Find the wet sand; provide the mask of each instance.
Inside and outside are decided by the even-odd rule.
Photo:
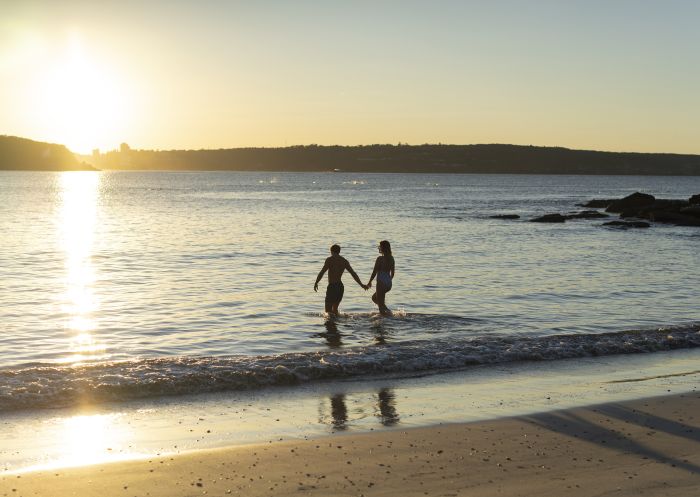
[[[0,496],[98,496],[291,495],[433,495],[506,496],[545,495],[589,496],[618,495],[683,496],[698,495],[700,487],[700,392],[682,394],[497,420],[358,434],[342,434],[310,440],[287,441],[193,452],[179,455],[86,467],[0,476]]]

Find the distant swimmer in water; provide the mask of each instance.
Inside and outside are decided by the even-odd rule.
[[[386,293],[390,291],[392,287],[392,283],[395,272],[395,264],[389,241],[384,240],[379,243],[378,248],[381,254],[376,260],[372,274],[366,287],[371,287],[373,281],[376,275],[377,279],[376,291],[372,296],[372,301],[378,305],[380,312],[385,313],[390,312],[385,303],[385,299]]]
[[[325,272],[328,271],[328,283],[325,300],[325,310],[327,313],[337,315],[339,305],[342,300],[344,292],[344,286],[341,280],[343,272],[347,269],[350,274],[359,285],[366,291],[369,287],[363,284],[346,259],[340,255],[340,246],[335,244],[330,247],[331,256],[326,259],[323,267],[317,277],[314,287],[314,291],[318,291],[318,285]]]

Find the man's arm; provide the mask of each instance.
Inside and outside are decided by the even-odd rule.
[[[320,272],[319,272],[314,285],[314,291],[317,292],[318,290],[318,285],[320,281],[325,273],[329,268],[328,260],[327,258],[325,262]]]
[[[345,266],[347,270],[353,278],[358,284],[360,286],[364,289],[367,290],[368,287],[363,284],[360,279],[356,273],[352,268],[347,260],[346,261],[346,266]]]

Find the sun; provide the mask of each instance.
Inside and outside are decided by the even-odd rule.
[[[34,93],[35,113],[41,136],[50,137],[51,141],[64,144],[73,151],[79,153],[89,153],[92,149],[102,147],[107,143],[119,143],[123,137],[128,118],[129,100],[125,86],[116,73],[107,62],[90,56],[80,41],[74,40],[62,53],[58,53],[47,62],[46,69],[38,79]]]

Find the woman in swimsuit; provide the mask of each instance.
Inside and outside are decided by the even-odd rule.
[[[384,240],[379,243],[378,249],[382,255],[376,259],[373,271],[368,283],[368,287],[371,287],[373,281],[376,275],[377,279],[376,291],[372,296],[372,301],[378,305],[380,312],[385,313],[390,312],[385,303],[385,294],[392,289],[392,282],[395,272],[395,265],[389,241]]]

